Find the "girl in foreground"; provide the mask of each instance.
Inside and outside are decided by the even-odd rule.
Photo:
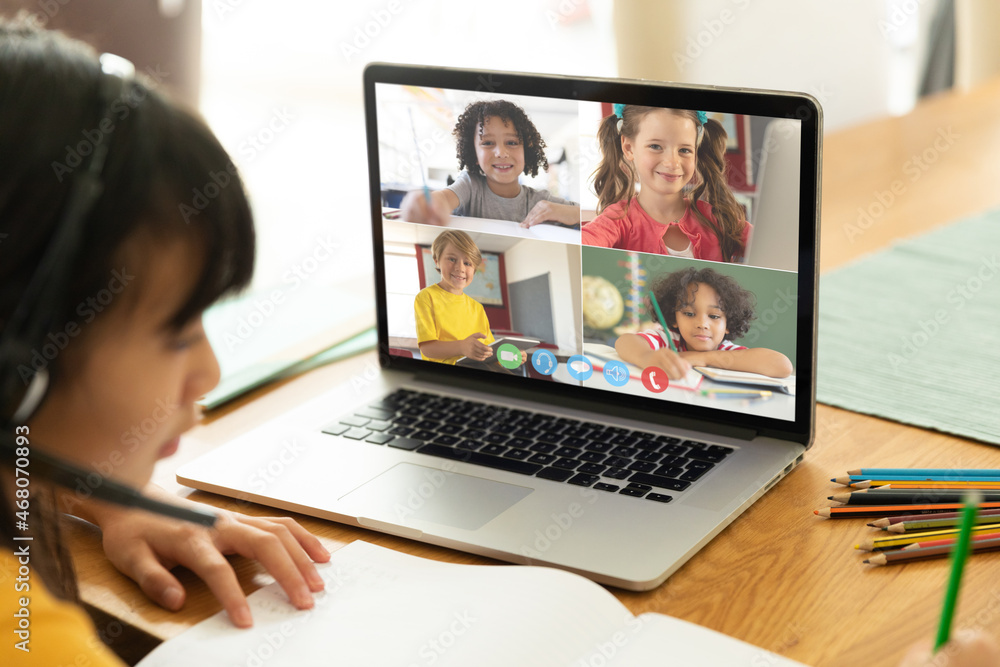
[[[219,368],[202,326],[201,313],[219,298],[247,285],[253,273],[254,227],[244,189],[227,154],[204,124],[128,73],[122,60],[98,56],[86,46],[21,21],[0,21],[0,254],[0,452],[0,557],[3,651],[2,664],[119,664],[101,643],[77,601],[72,566],[59,537],[58,510],[68,510],[99,525],[107,557],[156,602],[173,611],[184,605],[185,591],[169,569],[181,564],[203,578],[238,627],[252,625],[249,608],[226,553],[256,558],[280,582],[295,607],[308,608],[324,585],[312,562],[330,558],[318,540],[290,518],[264,519],[219,510],[214,529],[92,499],[89,493],[59,488],[47,480],[40,464],[44,455],[143,490],[143,494],[181,506],[187,502],[148,485],[156,461],[175,452],[180,435],[199,421],[195,402],[219,381]],[[195,207],[192,192],[223,181],[229,179],[207,206]],[[30,633],[23,642],[16,610],[30,610]],[[35,394],[38,374],[50,376],[47,393]],[[16,587],[13,580],[23,566],[31,578]],[[143,424],[142,439],[132,436],[138,424]]]

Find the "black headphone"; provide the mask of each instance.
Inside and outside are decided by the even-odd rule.
[[[102,174],[109,147],[109,134],[101,131],[89,155],[73,174],[67,203],[50,241],[18,304],[0,334],[0,419],[4,423],[0,435],[0,448],[5,462],[20,464],[18,439],[14,432],[39,409],[48,391],[49,375],[47,368],[36,369],[32,365],[32,348],[40,342],[56,323],[57,311],[72,280],[85,219],[103,192]],[[144,497],[138,490],[105,477],[91,494],[94,498],[212,527],[217,517],[214,513],[183,508]],[[114,54],[103,54],[100,58],[102,73],[99,89],[102,110],[98,127],[103,130],[111,120],[114,104],[122,99],[134,80],[135,70],[131,62]],[[91,473],[82,468],[32,447],[27,462],[31,471],[60,486],[71,488],[85,480]]]

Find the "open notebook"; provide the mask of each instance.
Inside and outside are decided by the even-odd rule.
[[[334,553],[329,564],[320,566],[327,585],[313,610],[295,611],[276,582],[248,596],[255,623],[251,630],[237,629],[222,611],[157,648],[138,664],[142,667],[243,664],[273,667],[340,664],[345,665],[538,666],[575,665],[764,665],[786,667],[801,664],[711,630],[662,614],[648,613],[635,617],[605,589],[576,575],[550,568],[458,565],[418,558],[357,540]]]

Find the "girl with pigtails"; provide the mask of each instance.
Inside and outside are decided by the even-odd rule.
[[[582,241],[589,245],[723,262],[743,262],[751,228],[727,183],[725,156],[727,135],[721,124],[700,111],[614,104],[615,114],[603,119],[598,131],[598,142],[603,156],[594,176],[594,186],[599,201],[597,217],[582,227]]]

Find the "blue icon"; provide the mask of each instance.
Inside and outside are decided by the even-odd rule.
[[[548,376],[553,374],[557,366],[557,361],[555,355],[550,350],[544,349],[537,349],[532,355],[531,361],[535,370],[544,375]]]
[[[574,355],[567,361],[567,370],[572,378],[580,381],[584,381],[590,378],[593,372],[593,365],[588,358],[582,355]]]
[[[622,387],[628,382],[630,375],[628,368],[622,362],[613,361],[607,361],[604,367],[603,374],[606,381],[610,384],[616,387]]]

